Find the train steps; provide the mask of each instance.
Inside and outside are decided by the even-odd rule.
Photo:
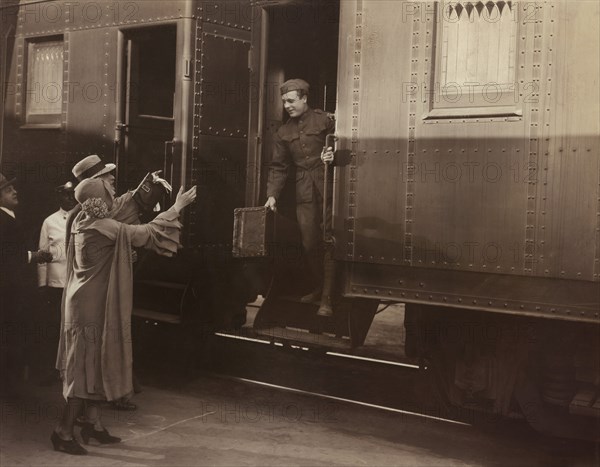
[[[328,319],[317,316],[318,304],[300,302],[299,297],[286,295],[276,296],[269,294],[263,302],[255,318],[253,328],[257,335],[268,338],[273,341],[286,342],[292,345],[305,345],[313,348],[317,347],[335,350],[347,350],[355,348],[363,344],[370,326],[376,309],[376,304],[372,310],[353,309],[352,302],[342,300],[334,304],[334,315]]]
[[[133,315],[144,320],[157,323],[178,324],[182,324],[182,310],[184,298],[188,287],[186,284],[156,280],[138,280],[134,280],[134,302]],[[172,305],[177,303],[177,307]]]
[[[600,417],[600,399],[598,389],[594,387],[586,387],[578,390],[569,406],[569,411],[571,414],[595,417]]]

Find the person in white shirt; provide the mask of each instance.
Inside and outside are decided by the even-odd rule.
[[[53,254],[53,258],[52,262],[38,265],[38,283],[39,287],[49,287],[55,289],[63,289],[65,284],[66,274],[66,259],[65,244],[66,222],[69,211],[75,207],[76,203],[74,196],[74,185],[70,182],[55,188],[59,195],[60,209],[45,219],[42,225],[39,242],[39,249],[48,250]]]
[[[55,357],[60,333],[61,311],[61,301],[66,279],[66,262],[65,240],[67,220],[69,213],[77,204],[74,197],[74,185],[70,181],[56,188],[59,201],[59,210],[47,217],[42,224],[39,241],[39,249],[52,252],[53,259],[50,263],[38,264],[38,285],[40,289],[43,305],[40,310],[39,324],[41,325],[45,351],[40,354],[48,357],[48,361],[42,362],[42,373],[47,368],[48,372],[41,380],[42,384],[49,384],[58,379],[58,372],[54,369]]]

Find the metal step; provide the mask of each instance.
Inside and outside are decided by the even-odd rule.
[[[598,397],[598,391],[592,387],[587,387],[579,390],[574,397],[569,406],[569,410],[570,414],[596,417],[600,417],[600,400]]]
[[[180,324],[181,320],[180,316],[172,314],[155,311],[146,309],[134,308],[133,311],[133,315],[140,318],[150,320],[150,321],[161,322],[171,324]]]
[[[296,328],[284,327],[268,327],[266,328],[255,328],[254,331],[257,335],[277,341],[283,341],[291,344],[304,345],[314,347],[321,347],[338,350],[348,350],[352,349],[352,345],[350,339],[346,337],[339,338],[329,334],[319,334]]]

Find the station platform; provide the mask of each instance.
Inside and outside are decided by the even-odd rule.
[[[16,466],[202,466],[206,465],[273,466],[289,465],[308,466],[386,466],[513,465],[518,458],[518,465],[586,465],[592,458],[569,451],[564,463],[556,464],[564,453],[557,456],[556,443],[547,443],[536,438],[519,437],[507,443],[505,438],[478,431],[471,426],[356,405],[208,374],[184,381],[164,381],[161,387],[145,386],[143,392],[135,396],[138,411],[126,412],[105,408],[102,418],[110,433],[124,440],[116,445],[87,445],[88,456],[72,456],[53,451],[49,437],[63,406],[59,383],[46,387],[27,387],[19,399],[1,400],[0,466]]]

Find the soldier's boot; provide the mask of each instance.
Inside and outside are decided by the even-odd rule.
[[[300,298],[300,302],[305,303],[315,304],[319,304],[322,297],[322,288],[323,287],[319,286],[316,288],[308,294],[305,295]]]
[[[324,274],[323,289],[320,306],[317,315],[321,317],[330,317],[333,315],[332,300],[335,276],[335,261],[327,254],[324,263]]]
[[[308,259],[310,270],[312,274],[317,285],[310,293],[301,297],[300,300],[302,303],[319,304],[322,296],[323,284],[323,262],[320,257],[314,254],[311,254]]]

